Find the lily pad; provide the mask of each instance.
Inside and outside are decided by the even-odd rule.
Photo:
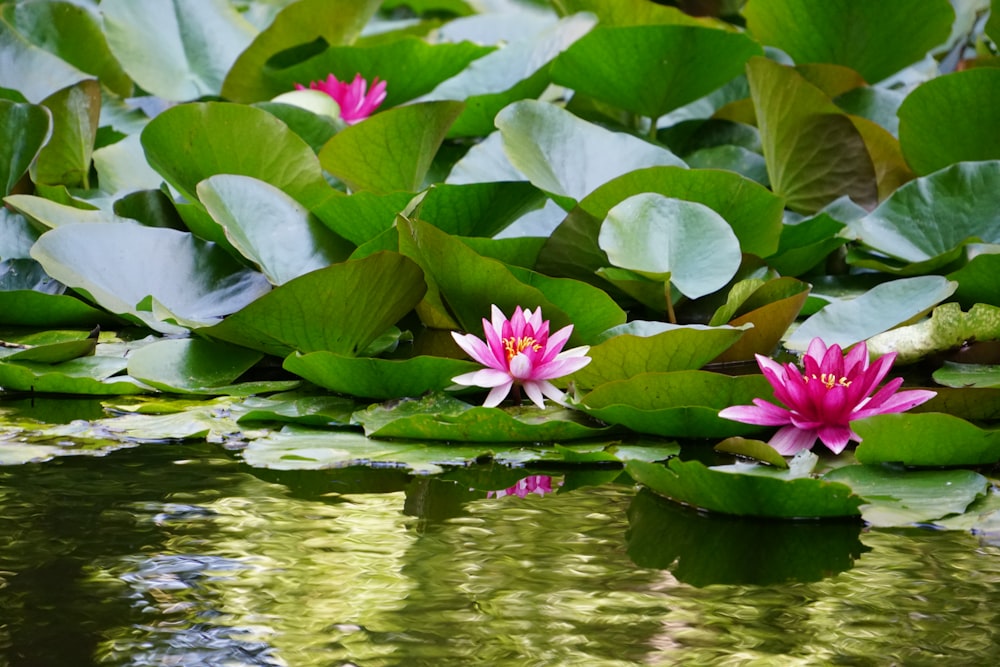
[[[250,45],[257,31],[225,0],[151,0],[138,5],[127,0],[106,0],[99,6],[109,47],[129,76],[145,90],[167,100],[182,101],[220,94],[224,77],[242,51]]]
[[[47,141],[51,133],[51,116],[49,111],[40,105],[20,104],[0,99],[0,190],[4,196],[10,194],[16,184],[27,171],[32,162]]]
[[[933,372],[934,381],[942,385],[955,388],[971,387],[980,388],[1000,388],[1000,365],[988,364],[955,363],[946,361],[942,367]]]
[[[397,253],[382,252],[359,260],[353,260],[308,273],[284,284],[212,327],[199,330],[201,334],[274,355],[284,357],[294,351],[311,352],[324,350],[345,355],[358,355],[381,334],[415,306],[425,291],[419,268],[413,262]]]
[[[722,288],[734,275],[741,261],[739,242],[726,221],[711,209],[699,203],[664,197],[652,192],[629,197],[611,209],[601,227],[598,243],[613,265],[629,269],[651,278],[669,281],[682,293],[691,298],[698,298]]]
[[[803,352],[814,337],[821,337],[828,345],[835,344],[846,347],[902,324],[928,310],[951,295],[958,285],[940,276],[921,276],[890,281],[876,286],[864,294],[851,300],[831,303],[805,321],[786,342],[786,347]],[[877,354],[876,349],[870,348],[871,354]]]
[[[101,89],[97,80],[86,80],[51,95],[41,102],[52,114],[52,134],[45,146],[40,150],[30,171],[33,182],[37,184],[60,185],[76,188],[89,188],[92,154],[98,129],[101,100]]]
[[[963,312],[958,304],[946,303],[934,309],[930,318],[915,324],[888,331],[868,340],[869,353],[875,356],[897,351],[897,363],[911,363],[934,353],[959,348],[969,340],[1000,340],[1000,308],[979,303],[967,312]]]
[[[164,333],[179,333],[187,329],[164,320],[175,316],[206,326],[252,302],[269,291],[270,286],[262,274],[240,267],[224,250],[176,230],[144,227],[134,224],[94,223],[66,225],[49,231],[41,236],[32,249],[32,255],[53,278],[84,293],[102,307]],[[170,312],[161,318],[146,305],[151,297]]]
[[[353,399],[344,397],[291,392],[268,395],[267,397],[257,396],[248,397],[233,407],[233,412],[238,415],[237,419],[238,423],[263,421],[289,423],[311,426],[346,426],[351,424],[351,416],[359,407]]]
[[[858,461],[865,464],[898,463],[909,466],[940,467],[994,464],[1000,460],[1000,431],[983,429],[953,415],[940,413],[907,413],[899,414],[879,415],[851,423],[852,427],[862,440],[856,451]]]
[[[751,55],[762,55],[762,47],[744,34],[707,28],[677,25],[640,25],[623,27],[599,27],[580,39],[556,59],[550,72],[554,82],[629,111],[654,119],[706,95],[743,73],[743,65]],[[621,67],[622,62],[630,63],[630,67]]]
[[[447,395],[433,394],[419,400],[411,399],[371,406],[366,410],[355,413],[354,419],[364,427],[366,436],[377,438],[399,438],[469,442],[538,442],[561,441],[598,437],[612,430],[588,419],[582,413],[556,406],[540,410],[535,407],[494,408],[476,407]]]
[[[728,472],[712,469],[697,461],[682,461],[673,458],[666,466],[642,462],[630,462],[626,464],[626,472],[635,479],[657,493],[678,502],[711,511],[734,515],[779,518],[824,518],[858,516],[862,500],[845,484],[808,477],[790,478],[788,474],[768,476]]]
[[[125,370],[127,361],[123,358],[99,355],[76,358],[57,364],[26,361],[20,362],[0,362],[0,384],[6,391],[23,391],[45,393],[96,395],[108,395],[148,393],[153,389],[140,384],[131,378],[118,375]]]
[[[338,393],[381,400],[421,395],[429,391],[439,391],[453,385],[452,378],[460,374],[473,371],[481,367],[477,364],[463,360],[429,356],[419,356],[408,359],[385,359],[366,357],[350,357],[326,351],[318,351],[303,355],[295,353],[286,358],[283,365],[285,369],[317,385]]]
[[[658,166],[686,166],[684,162],[666,149],[627,134],[613,132],[581,119],[552,104],[536,101],[519,101],[506,107],[496,116],[496,125],[500,131],[504,150],[511,163],[535,185],[546,192],[578,201],[601,185],[620,175],[645,167]]]
[[[978,497],[986,493],[989,484],[985,477],[969,470],[925,471],[903,471],[864,465],[838,468],[825,475],[824,479],[846,485],[865,500],[866,504],[861,506],[862,519],[875,526],[898,526],[931,521],[953,514],[960,514]]]
[[[0,88],[17,91],[22,97],[15,101],[37,103],[59,90],[93,77],[71,65],[57,56],[33,44],[19,34],[6,21],[0,21],[0,62],[5,63],[0,69]]]
[[[764,44],[780,48],[798,63],[830,63],[847,66],[857,71],[870,83],[875,83],[922,59],[926,53],[947,41],[955,13],[947,0],[931,0],[901,9],[900,5],[889,2],[855,2],[851,0],[830,0],[818,3],[807,0],[787,0],[783,2],[753,2],[743,11],[749,31]]]
[[[409,105],[374,115],[363,122],[346,128],[330,139],[320,152],[319,159],[326,170],[346,183],[352,190],[385,193],[399,190],[413,192],[420,190],[435,153],[447,134],[448,129],[462,111],[463,102],[443,101]]]
[[[353,245],[332,233],[301,205],[277,188],[251,177],[218,173],[197,185],[197,194],[211,216],[224,228],[227,238],[242,255],[256,264],[273,285],[280,285],[311,271],[345,260],[353,249]]]
[[[762,57],[753,57],[746,65],[771,185],[774,192],[785,197],[788,208],[801,213],[814,213],[845,194],[858,204],[870,208],[878,204],[878,192],[875,168],[863,138],[850,119],[819,89],[794,70]]]
[[[580,399],[581,409],[607,423],[623,425],[635,431],[668,437],[719,438],[759,432],[762,428],[719,418],[718,411],[732,405],[748,404],[755,398],[773,395],[773,388],[762,375],[753,375],[732,377],[706,371],[692,370],[661,373],[642,373],[622,381],[611,382],[601,385]]]
[[[588,353],[592,360],[588,365],[573,375],[574,385],[584,388],[592,388],[611,381],[623,380],[645,372],[663,372],[700,369],[746,334],[746,328],[728,327],[707,327],[699,325],[672,325],[664,323],[653,330],[639,328],[641,323],[633,322],[609,330],[601,342],[591,347]]]

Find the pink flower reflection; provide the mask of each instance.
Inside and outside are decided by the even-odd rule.
[[[515,485],[503,490],[487,491],[487,498],[498,498],[515,495],[523,499],[532,493],[540,495],[553,492],[553,477],[546,475],[532,475],[518,481]],[[556,486],[562,486],[562,480],[560,480]]]

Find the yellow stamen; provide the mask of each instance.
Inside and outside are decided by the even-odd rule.
[[[511,361],[513,357],[529,348],[536,352],[541,351],[543,347],[536,342],[534,338],[529,336],[517,338],[513,336],[502,340],[506,352],[507,362]]]
[[[823,373],[818,377],[814,374],[811,376],[804,376],[805,381],[807,382],[811,379],[820,381],[827,389],[831,389],[835,386],[849,387],[851,385],[851,381],[844,377],[837,378],[834,374],[827,373]]]

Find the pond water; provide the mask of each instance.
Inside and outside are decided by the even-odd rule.
[[[592,486],[569,472],[553,477],[555,494],[500,497],[471,489],[468,479],[484,472],[473,468],[445,477],[414,476],[393,468],[287,472],[252,469],[222,447],[203,445],[146,445],[99,457],[77,456],[0,469],[0,665],[312,666],[347,665],[850,665],[995,664],[1000,654],[1000,550],[967,533],[920,530],[871,531],[856,523],[766,523],[702,516],[641,491],[623,479]]]

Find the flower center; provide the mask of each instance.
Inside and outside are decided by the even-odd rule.
[[[803,377],[807,382],[811,379],[820,381],[827,389],[831,389],[836,386],[849,387],[852,382],[845,377],[837,377],[836,375],[829,373],[822,373],[818,378],[814,373],[811,377],[807,376]]]
[[[515,337],[511,336],[502,340],[506,352],[507,362],[511,361],[513,357],[529,348],[536,352],[541,351],[542,347],[534,338],[529,336],[523,337]]]

